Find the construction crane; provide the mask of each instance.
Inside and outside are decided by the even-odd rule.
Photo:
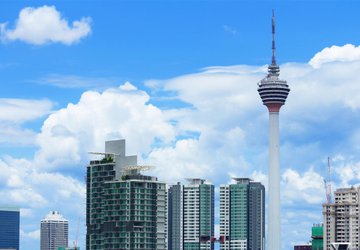
[[[330,204],[332,202],[331,187],[331,172],[330,157],[328,157],[327,162],[327,178],[329,179],[324,179],[324,186],[326,194],[326,199],[328,204]]]

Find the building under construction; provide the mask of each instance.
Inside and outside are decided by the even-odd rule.
[[[337,189],[334,193],[334,203],[330,202],[323,204],[323,214],[324,236],[324,250],[339,249],[352,249],[350,250],[360,249],[360,238],[359,234],[360,222],[360,187],[353,187],[349,188],[345,188]]]

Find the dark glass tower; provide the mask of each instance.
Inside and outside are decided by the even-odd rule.
[[[20,214],[19,209],[1,208],[0,209],[0,249],[12,249],[19,250],[19,234],[20,218]]]

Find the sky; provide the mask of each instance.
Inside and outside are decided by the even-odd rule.
[[[206,179],[217,187],[221,184],[231,183],[232,177],[248,177],[267,185],[268,140],[268,114],[257,93],[257,83],[266,76],[267,66],[271,59],[271,17],[273,8],[276,14],[276,52],[281,71],[280,78],[287,80],[291,90],[286,103],[280,113],[282,232],[283,249],[292,249],[294,244],[309,242],[312,224],[322,222],[322,204],[326,199],[323,180],[329,178],[327,171],[327,157],[331,158],[331,189],[358,185],[360,181],[360,73],[360,20],[358,16],[360,1],[189,1],[4,1],[0,3],[0,28],[0,206],[19,206],[21,213],[21,250],[39,249],[40,222],[50,210],[58,210],[70,223],[69,241],[70,245],[77,239],[79,247],[85,249],[85,189],[84,178],[91,151],[104,151],[104,141],[125,138],[128,155],[138,154],[139,163],[157,166],[148,173],[170,184],[193,177]]]

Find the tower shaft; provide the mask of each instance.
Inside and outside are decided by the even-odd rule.
[[[280,172],[279,149],[279,112],[271,112],[269,109],[269,173],[268,196],[268,250],[281,250],[281,241],[280,218]]]
[[[268,108],[269,114],[269,169],[268,176],[269,174],[268,197],[268,212],[267,216],[268,220],[268,241],[267,245],[269,250],[281,250],[280,212],[280,165],[279,134],[279,112],[282,105],[284,105],[290,90],[290,89],[286,81],[279,79],[280,69],[276,63],[275,52],[275,17],[273,12],[272,21],[272,63],[268,67],[268,73],[266,77],[260,81],[258,91],[262,100],[264,105]]]

